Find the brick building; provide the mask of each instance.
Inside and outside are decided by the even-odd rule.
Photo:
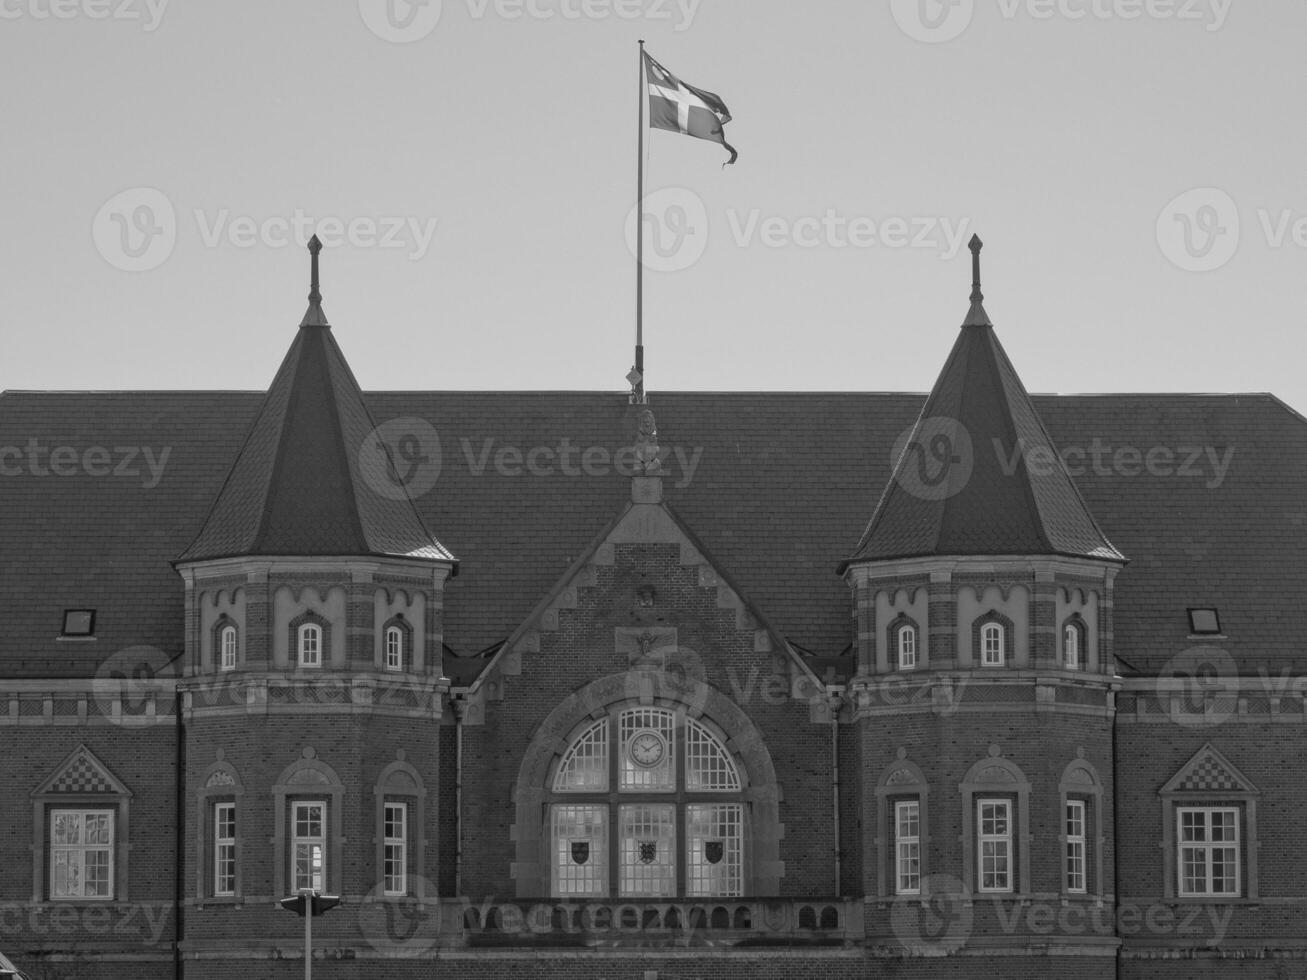
[[[1300,846],[1307,740],[1307,423],[1271,395],[1029,396],[999,343],[980,296],[977,241],[975,285],[958,340],[930,395],[858,393],[501,393],[360,391],[320,306],[315,248],[310,306],[267,392],[7,392],[0,396],[0,951],[32,978],[302,977],[303,924],[277,901],[307,887],[342,900],[314,923],[315,977],[970,977],[1307,977],[1307,855]]]

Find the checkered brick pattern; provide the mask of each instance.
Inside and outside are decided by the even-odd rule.
[[[78,755],[63,771],[50,788],[51,793],[101,793],[114,792],[114,788],[105,773],[85,755]]]
[[[1178,788],[1183,791],[1207,792],[1212,791],[1237,791],[1245,788],[1212,754],[1207,754],[1193,766]]]

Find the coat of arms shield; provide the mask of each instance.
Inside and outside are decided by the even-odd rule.
[[[638,841],[638,848],[639,860],[645,864],[651,864],[657,859],[657,840],[654,841]]]
[[[590,840],[572,840],[570,847],[571,857],[574,864],[579,865],[583,865],[587,863],[590,855]]]
[[[708,863],[714,865],[719,863],[722,859],[724,855],[724,841],[704,841],[704,856]]]

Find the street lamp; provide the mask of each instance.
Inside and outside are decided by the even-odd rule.
[[[299,895],[283,898],[279,903],[282,907],[303,917],[305,921],[304,941],[305,945],[305,963],[304,976],[305,980],[312,980],[312,921],[314,917],[322,915],[338,905],[340,901],[340,896],[319,895],[315,889],[302,889]]]

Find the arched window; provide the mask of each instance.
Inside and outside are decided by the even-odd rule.
[[[981,666],[1002,666],[1004,662],[1004,628],[1002,624],[995,622],[988,622],[982,626],[980,632]]]
[[[718,733],[705,722],[688,717],[682,709],[647,706],[620,706],[576,732],[561,757],[552,781],[545,835],[550,844],[551,890],[555,896],[630,897],[726,897],[743,895],[746,819],[741,771]]]
[[[404,632],[398,625],[390,625],[385,632],[385,665],[387,670],[398,671],[403,670],[405,653],[404,646]]]
[[[911,670],[917,666],[917,635],[915,626],[909,623],[905,623],[897,628],[896,639],[897,666],[899,670]]]
[[[1062,631],[1062,664],[1065,669],[1072,670],[1082,670],[1086,669],[1087,649],[1087,631],[1083,621],[1077,614],[1066,621]]]
[[[221,628],[219,632],[220,666],[221,670],[234,670],[237,664],[237,629],[235,625],[229,623]]]
[[[322,627],[316,623],[309,622],[300,625],[297,634],[298,664],[304,667],[320,667],[322,663]]]

